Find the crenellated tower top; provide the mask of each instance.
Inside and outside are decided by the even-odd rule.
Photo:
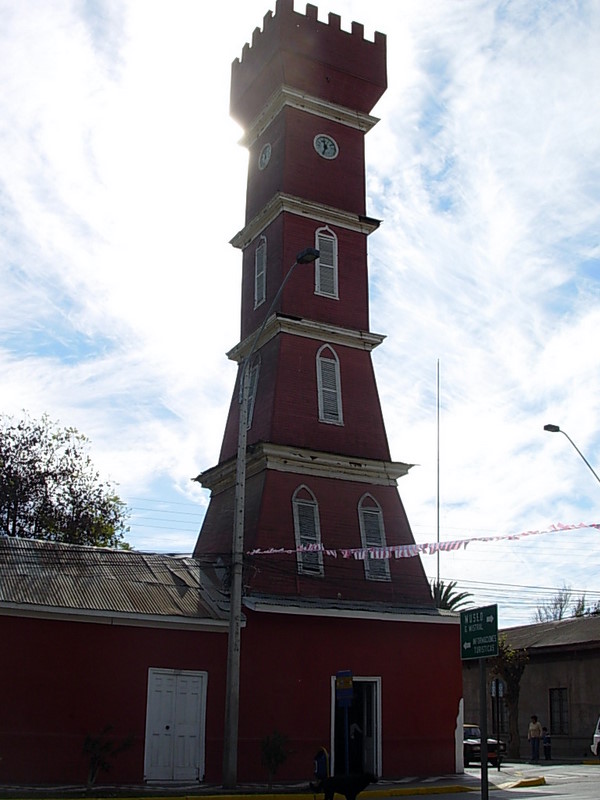
[[[373,42],[364,38],[364,25],[352,21],[351,32],[342,31],[340,15],[329,13],[327,23],[318,21],[318,7],[307,3],[306,14],[293,11],[293,0],[276,0],[275,14],[269,11],[264,18],[262,30],[255,28],[251,43],[244,46],[241,59],[233,61],[230,103],[231,114],[244,128],[248,128],[273,94],[282,86],[287,86],[312,97],[366,114],[370,112],[387,87],[386,60],[386,36],[376,31]]]

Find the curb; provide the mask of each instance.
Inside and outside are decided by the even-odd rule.
[[[137,797],[131,800],[315,800],[315,796],[311,793],[287,793],[252,794],[248,793],[202,795],[159,796]],[[379,790],[365,791],[361,793],[361,797],[370,798],[387,798],[391,797],[434,794],[445,794],[478,791],[478,787],[462,785],[449,784],[418,786],[412,785],[403,787],[397,786],[393,788]],[[114,797],[103,797],[97,796],[92,800],[119,800]]]
[[[477,787],[471,787],[464,785],[450,785],[446,784],[430,785],[426,786],[413,784],[413,785],[401,787],[398,786],[391,789],[367,791],[360,794],[375,798],[378,797],[389,797],[418,795],[435,794],[458,793],[476,791]]]
[[[460,785],[413,786],[411,787],[397,788],[379,796],[387,797],[423,795],[459,793],[477,791],[478,788]]]
[[[495,784],[493,789],[506,790],[516,788],[522,788],[529,787],[546,785],[546,780],[542,775],[541,777],[531,778],[526,778],[501,784]]]
[[[314,800],[314,795],[310,794],[243,794],[221,795],[181,795],[176,798],[172,796],[164,797],[153,796],[132,798],[132,800]],[[375,793],[362,792],[361,796],[376,798],[382,798],[419,795],[459,793],[477,791],[478,787],[472,787],[457,785],[413,786],[400,787]],[[93,800],[119,800],[114,797],[94,797]]]

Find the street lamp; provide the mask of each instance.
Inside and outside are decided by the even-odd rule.
[[[596,479],[600,484],[600,478],[591,465],[567,433],[558,426],[551,424],[544,425],[544,430],[550,432],[559,432],[566,436],[566,437],[582,459],[588,467]]]
[[[319,258],[319,250],[307,248],[297,254],[296,259],[285,276],[252,342],[248,353],[240,362],[239,393],[239,423],[236,462],[236,472],[230,590],[230,606],[226,685],[223,765],[223,787],[232,788],[237,784],[237,763],[239,708],[242,596],[245,505],[246,461],[249,397],[250,391],[250,363],[264,329],[296,265],[310,263]]]

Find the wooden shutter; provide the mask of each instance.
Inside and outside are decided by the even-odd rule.
[[[364,500],[361,504],[359,512],[361,521],[361,530],[364,548],[380,548],[386,546],[383,524],[382,511],[376,507],[364,507]],[[385,559],[377,559],[365,558],[365,574],[367,579],[376,580],[390,580],[389,560]]]
[[[338,423],[342,421],[341,414],[341,402],[339,380],[339,365],[337,360],[319,355],[318,360],[319,400],[319,418],[323,421]]]
[[[337,276],[337,241],[335,237],[332,233],[324,232],[319,232],[317,236],[317,248],[320,252],[316,272],[316,293],[334,297],[338,297]]]
[[[298,527],[298,537],[299,541],[302,546],[315,545],[319,543],[319,535],[317,526],[316,503],[298,500],[296,504]],[[302,572],[321,573],[321,555],[318,551],[301,553],[299,561]]]

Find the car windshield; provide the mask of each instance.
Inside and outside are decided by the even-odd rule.
[[[464,734],[465,738],[481,738],[480,728],[473,726],[467,726],[464,730]]]

